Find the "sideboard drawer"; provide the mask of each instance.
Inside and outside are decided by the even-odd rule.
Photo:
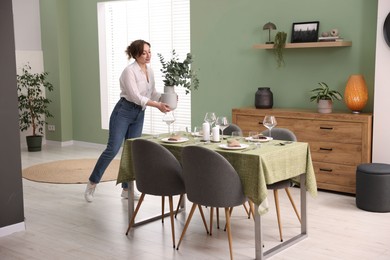
[[[296,134],[296,135],[302,137],[297,139],[305,142],[309,142],[321,140],[329,142],[341,143],[356,144],[361,144],[362,140],[362,133],[361,124],[357,123],[353,123],[345,122],[342,123],[338,122],[325,121],[303,120],[296,120],[295,124],[292,128]]]
[[[362,160],[361,155],[361,145],[349,144],[338,143],[322,142],[310,142],[310,148],[313,161],[318,161],[332,163],[336,163],[348,165],[355,165],[359,164]]]
[[[356,166],[349,166],[336,164],[317,162],[313,161],[314,169],[316,173],[316,178],[318,187],[321,188],[326,189],[330,187],[337,191],[355,193],[356,179]]]

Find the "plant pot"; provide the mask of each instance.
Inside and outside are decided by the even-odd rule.
[[[332,113],[332,110],[333,104],[332,100],[319,100],[318,105],[318,113]]]
[[[161,94],[161,102],[168,104],[171,110],[172,110],[176,109],[177,105],[177,95],[173,86],[164,86],[164,93]]]
[[[29,153],[30,152],[41,151],[42,143],[42,136],[36,135],[38,136],[26,136],[26,140]]]

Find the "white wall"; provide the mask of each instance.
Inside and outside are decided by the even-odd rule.
[[[39,6],[39,0],[12,0],[14,21],[15,45],[15,50],[42,50],[41,45],[40,15]]]
[[[32,73],[38,73],[43,72],[44,68],[43,59],[43,54],[41,44],[40,12],[39,7],[39,0],[12,0],[13,10],[15,42],[17,73],[20,73],[24,64],[29,63],[32,68]],[[26,147],[26,143],[25,136],[33,134],[31,130],[22,132],[20,141],[22,147]]]
[[[375,79],[374,102],[374,117],[373,140],[373,148],[372,161],[379,163],[390,163],[390,115],[389,117],[390,109],[390,52],[390,48],[386,43],[383,34],[383,25],[386,18],[390,11],[390,0],[378,0],[377,38],[376,51]]]

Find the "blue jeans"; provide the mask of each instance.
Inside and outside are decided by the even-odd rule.
[[[126,100],[125,98],[121,98],[114,108],[110,117],[109,132],[109,137],[106,149],[103,152],[99,158],[95,166],[89,179],[90,182],[95,183],[99,183],[106,169],[117,154],[120,149],[122,144],[125,139],[140,137],[142,133],[144,118],[144,111],[142,107]],[[127,183],[122,183],[122,188],[126,188],[128,187]]]

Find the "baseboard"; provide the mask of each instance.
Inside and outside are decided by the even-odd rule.
[[[25,223],[23,222],[18,223],[0,228],[0,237],[3,237],[11,234],[16,232],[25,231]]]
[[[44,145],[57,146],[62,147],[69,146],[74,144],[74,141],[73,140],[64,142],[57,141],[47,140],[46,139],[45,143],[42,144]]]

